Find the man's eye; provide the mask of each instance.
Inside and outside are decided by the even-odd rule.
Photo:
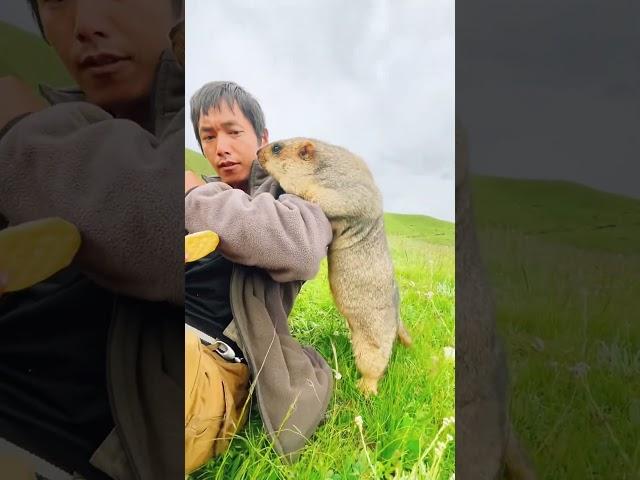
[[[211,141],[215,139],[215,136],[212,136],[211,135],[203,137],[203,141]]]
[[[230,133],[233,135],[238,135],[242,132],[238,130],[232,130]]]

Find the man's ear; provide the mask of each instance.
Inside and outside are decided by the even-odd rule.
[[[260,139],[260,146],[258,147],[262,147],[268,144],[269,142],[269,133],[267,128],[265,128],[262,135]]]

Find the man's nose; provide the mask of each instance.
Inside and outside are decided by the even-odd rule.
[[[75,28],[74,33],[76,38],[83,42],[90,42],[97,37],[107,37],[107,27],[106,23],[109,16],[101,7],[105,2],[90,0],[77,0],[74,2],[75,14]]]
[[[217,155],[224,156],[230,153],[230,140],[228,136],[223,134],[220,134],[217,139],[217,143],[216,145],[217,151]]]

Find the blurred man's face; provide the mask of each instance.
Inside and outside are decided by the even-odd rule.
[[[198,127],[201,145],[205,156],[221,178],[222,181],[236,188],[245,188],[248,180],[252,164],[257,157],[257,150],[268,143],[268,133],[267,129],[258,137],[251,123],[243,114],[236,103],[231,108],[223,101],[218,108],[212,108],[200,117]]]
[[[170,0],[38,0],[39,10],[45,36],[89,101],[109,110],[124,110],[147,97],[150,93],[159,59],[163,50],[171,47],[169,32],[176,20]]]

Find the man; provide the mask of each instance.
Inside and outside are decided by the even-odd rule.
[[[272,437],[276,451],[289,460],[295,459],[324,416],[332,391],[331,370],[324,359],[310,347],[301,347],[290,335],[287,320],[295,298],[304,280],[314,278],[332,237],[330,224],[318,206],[284,193],[277,183],[257,163],[257,150],[269,142],[262,111],[257,101],[241,87],[231,82],[213,82],[203,86],[191,99],[191,117],[195,133],[203,153],[220,176],[206,178],[206,184],[192,172],[185,172],[185,225],[189,233],[212,229],[221,237],[218,249],[210,256],[185,268],[185,322],[194,328],[201,342],[190,328],[186,336],[185,467],[189,472],[227,447],[229,438],[243,423],[249,373],[253,377],[258,407],[266,429]],[[204,439],[196,438],[195,433],[206,421],[211,433]],[[212,420],[216,414],[225,413],[226,422]],[[210,413],[203,419],[202,410]]]
[[[0,300],[0,436],[69,472],[78,471],[84,478],[159,479],[182,478],[182,427],[179,417],[182,401],[184,351],[177,337],[182,335],[183,296],[181,167],[184,149],[184,73],[172,54],[169,33],[182,16],[183,6],[180,0],[121,0],[117,2],[28,0],[44,36],[80,88],[62,90],[40,89],[50,107],[15,77],[0,80],[0,227],[52,216],[62,217],[74,224],[82,235],[82,245],[72,265],[48,280],[23,291],[3,295]]]

